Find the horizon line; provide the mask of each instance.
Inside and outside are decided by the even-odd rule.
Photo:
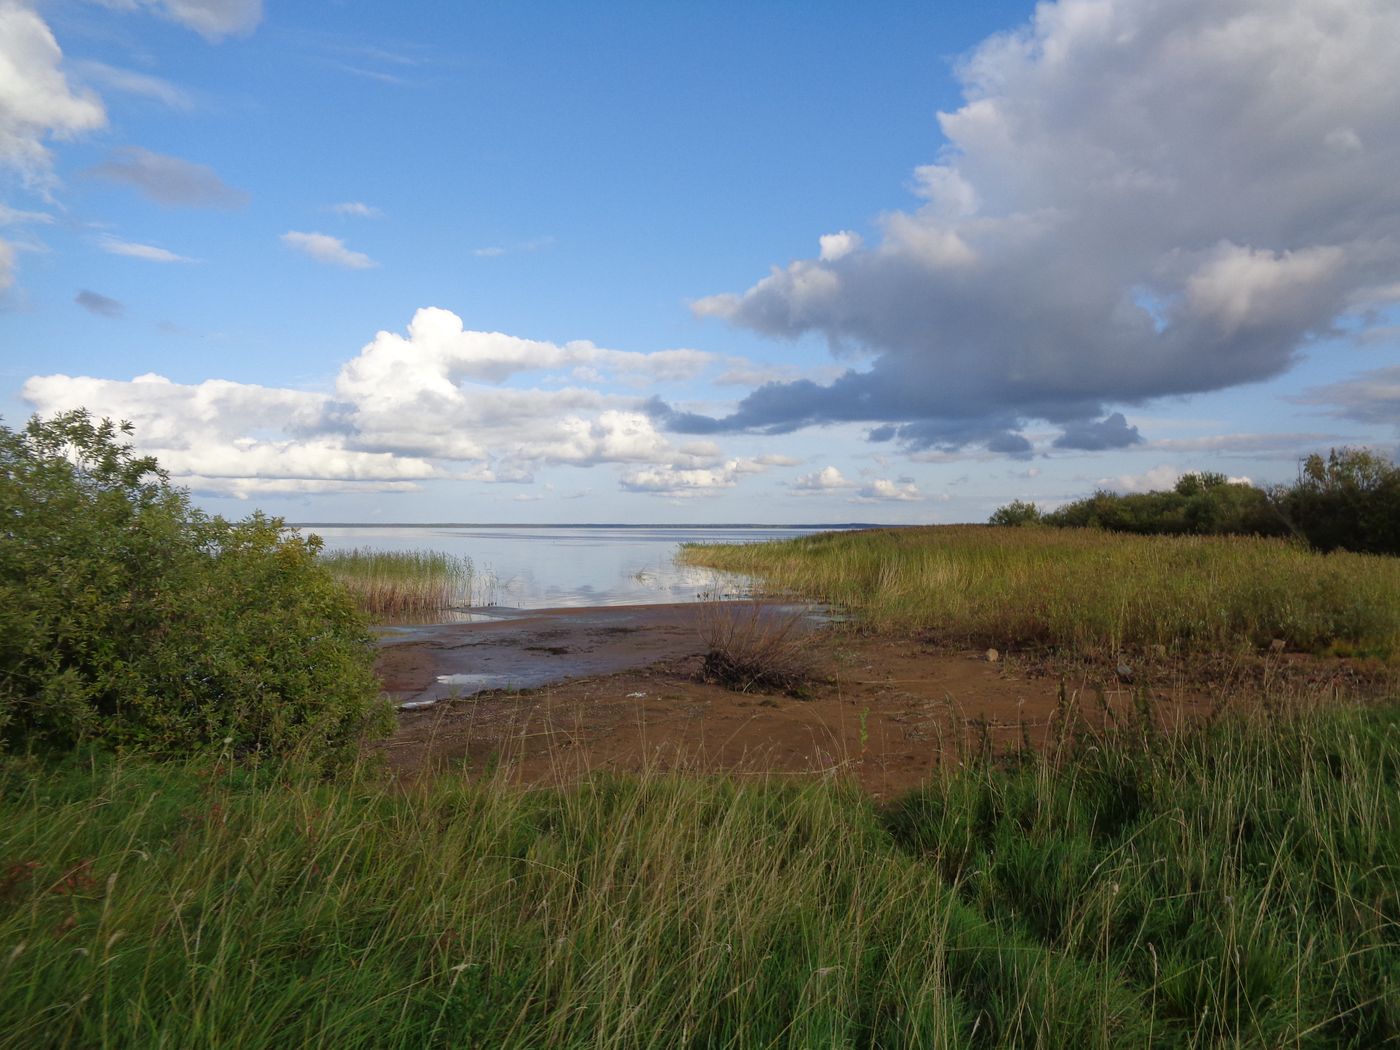
[[[293,528],[342,527],[380,528],[415,528],[438,527],[469,528],[675,528],[698,529],[749,528],[787,529],[796,528],[841,529],[914,527],[907,523],[837,522],[764,523],[752,522],[706,523],[677,523],[655,522],[629,523],[613,522],[541,523],[504,522],[377,522],[355,521],[286,521],[284,526]]]

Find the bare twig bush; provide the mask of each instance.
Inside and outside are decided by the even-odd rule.
[[[808,643],[805,611],[749,601],[714,600],[703,604],[699,619],[699,629],[706,648],[702,671],[705,680],[738,692],[782,691],[799,696],[811,682],[813,667],[812,651]]]

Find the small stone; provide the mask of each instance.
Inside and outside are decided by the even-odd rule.
[[[997,649],[993,648],[986,649],[985,659],[990,663],[995,663],[999,661],[1001,655]]]
[[[1284,651],[1286,647],[1286,642],[1282,639],[1275,638],[1270,643],[1270,651],[1276,653],[1280,653]]]
[[[1116,673],[1119,679],[1126,683],[1131,683],[1134,679],[1134,672],[1132,668],[1125,663],[1121,662],[1116,666]]]

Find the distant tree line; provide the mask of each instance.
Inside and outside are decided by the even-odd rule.
[[[1103,490],[1045,513],[1033,503],[1018,500],[997,509],[988,520],[994,525],[1025,526],[1086,527],[1141,534],[1294,536],[1323,551],[1342,550],[1400,555],[1400,469],[1389,458],[1372,450],[1346,447],[1307,457],[1294,484],[1262,488],[1207,471],[1184,474],[1171,490],[1123,495]]]

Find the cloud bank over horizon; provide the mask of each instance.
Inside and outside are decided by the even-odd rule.
[[[711,441],[675,441],[658,430],[632,387],[686,383],[708,369],[734,367],[736,359],[683,348],[644,353],[606,349],[582,340],[559,344],[464,328],[461,317],[443,308],[418,309],[404,334],[382,331],[339,369],[332,391],[305,391],[212,379],[183,385],[151,372],[126,381],[57,374],[30,377],[21,395],[41,416],[84,406],[96,415],[131,421],[141,450],[155,455],[177,480],[201,493],[242,497],[263,493],[412,490],[432,479],[526,484],[540,467],[613,465],[622,491],[685,497],[733,487],[741,476],[796,464],[783,456],[730,457]],[[910,499],[907,489],[893,489],[889,499]],[[104,305],[89,292],[88,310]],[[534,385],[506,385],[529,375]]]
[[[657,400],[648,409],[660,426],[677,433],[785,432],[815,424],[868,423],[870,441],[898,441],[906,450],[957,450],[970,445],[1010,456],[1030,454],[1026,426],[1040,420],[1061,428],[1055,447],[1086,450],[1124,449],[1143,440],[1115,407],[1228,388],[1283,374],[1309,342],[1346,330],[1363,332],[1400,298],[1400,88],[1391,53],[1400,33],[1400,8],[1387,0],[1323,3],[1312,0],[1064,0],[1038,6],[1030,26],[984,40],[957,68],[966,104],[938,119],[947,142],[938,159],[913,173],[919,208],[883,214],[873,245],[848,229],[820,237],[820,254],[774,270],[743,293],[716,294],[693,302],[693,312],[782,340],[818,333],[838,358],[864,358],[829,385],[802,379],[759,386],[726,415],[704,415]],[[1338,385],[1333,392],[1355,405],[1357,392]]]

